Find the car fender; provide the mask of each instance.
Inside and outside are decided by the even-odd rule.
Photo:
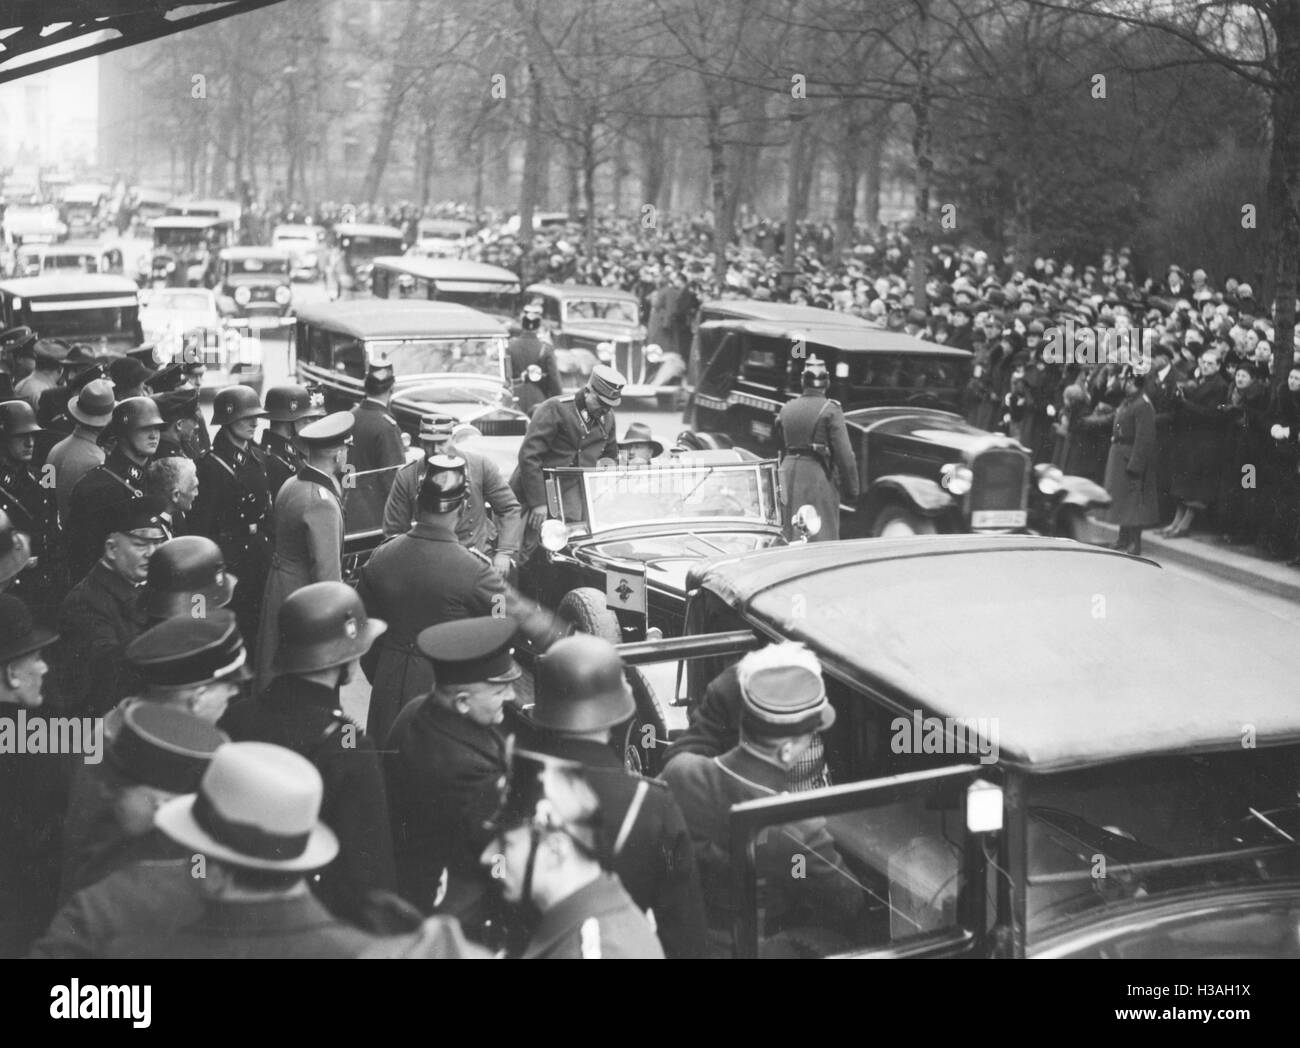
[[[924,517],[936,517],[956,508],[958,504],[957,500],[936,482],[927,478],[907,474],[883,475],[872,485],[863,498],[863,507],[867,512],[867,519],[873,516],[876,510],[888,502],[902,502]]]
[[[1112,500],[1105,488],[1086,477],[1074,475],[1064,475],[1060,481],[1063,494],[1061,500],[1062,504],[1083,507],[1100,507],[1109,506]]]

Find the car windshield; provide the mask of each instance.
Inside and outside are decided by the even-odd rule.
[[[56,307],[49,312],[33,307],[33,325],[43,338],[80,338],[117,335],[130,336],[134,331],[137,320],[137,307],[119,307],[76,309],[60,309]]]
[[[368,237],[364,236],[349,236],[341,238],[340,244],[343,251],[350,259],[371,259],[384,255],[400,255],[403,248],[401,239]]]
[[[182,249],[197,250],[204,245],[207,233],[203,230],[154,228],[154,243],[156,247],[172,249]]]
[[[596,320],[631,325],[639,324],[638,309],[636,302],[613,299],[572,299],[565,302],[565,321]]]
[[[229,272],[233,274],[284,274],[288,272],[288,263],[286,259],[270,258],[236,258],[228,260]]]
[[[435,297],[437,301],[464,305],[493,315],[513,317],[516,311],[518,295],[516,291],[460,290],[456,289],[450,290],[439,284]]]
[[[1207,754],[1153,757],[1052,775],[1029,776],[1025,800],[1030,814],[1028,920],[1032,936],[1076,914],[1181,889],[1300,873],[1300,745],[1275,747],[1243,748]]]
[[[668,463],[663,465],[587,470],[582,475],[586,491],[588,524],[592,531],[646,521],[671,519],[744,518],[768,523],[767,502],[759,466],[720,467]]]
[[[44,269],[71,270],[93,273],[98,271],[98,263],[95,255],[83,254],[54,254],[45,256]]]
[[[459,339],[420,339],[396,341],[373,341],[366,344],[371,360],[386,358],[391,362],[396,377],[451,373],[481,375],[499,378],[501,374],[502,339],[497,338],[463,338]]]

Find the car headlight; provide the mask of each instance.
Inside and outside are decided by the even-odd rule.
[[[561,520],[549,519],[542,523],[539,537],[544,548],[551,552],[557,552],[566,546],[568,537],[567,528]]]
[[[274,293],[275,301],[280,305],[286,305],[290,301],[291,293],[289,286],[282,285],[277,287]]]
[[[664,352],[661,346],[655,343],[649,343],[644,348],[644,357],[647,362],[656,364],[662,361],[664,356]]]
[[[241,285],[234,290],[233,295],[235,302],[241,305],[245,305],[249,303],[251,299],[251,292],[249,288]]]
[[[973,481],[973,474],[969,467],[960,463],[949,463],[941,467],[941,484],[951,495],[962,496],[970,491]]]
[[[1038,489],[1042,494],[1050,496],[1056,494],[1062,490],[1064,473],[1058,468],[1049,464],[1038,464],[1034,469]]]
[[[608,362],[614,360],[614,343],[605,341],[598,343],[596,350],[596,356],[603,362]]]
[[[176,268],[175,262],[169,261],[165,264],[164,272],[169,274],[174,272]]]

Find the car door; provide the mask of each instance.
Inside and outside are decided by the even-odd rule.
[[[995,872],[1008,866],[997,854],[1001,842],[1002,792],[989,768],[978,765],[959,765],[805,792],[781,794],[736,805],[730,811],[732,928],[735,955],[748,958],[835,957],[982,957],[997,953],[995,927],[1008,923],[998,909],[1008,892],[996,890]]]

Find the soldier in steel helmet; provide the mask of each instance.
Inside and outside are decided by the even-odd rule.
[[[32,407],[24,400],[0,402],[0,508],[31,538],[33,562],[14,587],[14,594],[24,601],[37,620],[47,624],[51,622],[57,605],[69,587],[69,582],[54,484],[32,472],[36,435],[40,430]]]

